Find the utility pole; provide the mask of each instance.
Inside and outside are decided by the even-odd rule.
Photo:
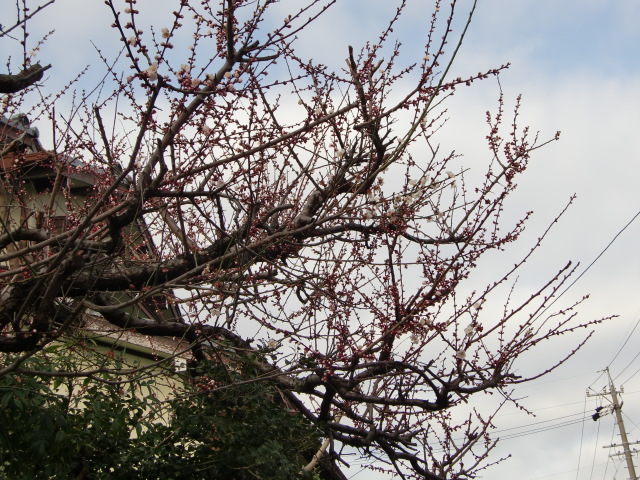
[[[611,397],[612,403],[611,408],[614,413],[622,442],[621,444],[612,444],[603,448],[611,448],[622,447],[630,476],[630,480],[638,480],[632,458],[632,453],[625,428],[621,411],[622,404],[619,400],[618,393],[623,393],[616,390],[607,367],[606,371],[609,378],[609,387],[608,392],[606,386],[602,393],[594,394],[593,395],[587,392],[587,396],[603,396],[609,394]],[[592,416],[595,421],[600,417],[599,413],[600,409],[597,409],[596,414]],[[632,442],[636,444],[640,442]],[[637,452],[634,448],[634,453]]]

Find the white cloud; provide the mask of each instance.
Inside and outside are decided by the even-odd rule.
[[[455,75],[471,74],[511,61],[514,65],[500,79],[510,106],[518,92],[524,94],[521,121],[548,138],[561,129],[561,140],[534,154],[530,168],[522,180],[507,214],[513,220],[529,209],[537,211],[522,242],[482,263],[476,278],[489,280],[508,266],[531,245],[574,192],[579,198],[550,236],[549,240],[521,275],[519,294],[524,295],[572,258],[586,267],[640,207],[640,162],[637,145],[640,122],[640,64],[638,53],[640,3],[633,0],[517,0],[491,0],[479,3],[477,16],[455,67]],[[558,305],[565,305],[591,291],[592,297],[582,310],[586,318],[620,312],[621,318],[606,325],[577,357],[547,379],[517,390],[529,398],[522,403],[541,415],[537,419],[515,414],[498,417],[500,429],[538,420],[572,414],[584,410],[584,390],[611,360],[639,315],[637,295],[640,284],[639,219],[624,234]],[[90,40],[103,49],[117,48],[119,35],[112,29],[109,11],[101,1],[61,0],[32,22],[35,38],[54,27],[57,31],[40,53],[40,62],[54,64],[46,88],[65,84],[86,65],[92,65],[88,79],[94,81],[103,68]],[[349,44],[358,49],[368,40],[375,42],[396,2],[385,0],[345,0],[328,11],[298,42],[303,57],[342,68]],[[487,472],[484,477],[500,480],[541,477],[563,480],[589,479],[589,467],[577,474],[581,424],[506,441],[499,452],[512,453],[514,458]],[[484,111],[495,109],[499,85],[491,78],[457,93],[447,104],[451,121],[439,136],[444,150],[456,149],[470,167],[486,158]],[[402,38],[408,51],[419,61],[431,2],[409,2],[407,14],[390,38]],[[607,452],[600,447],[610,441],[601,431],[596,443],[597,424],[588,419],[585,431],[581,466],[594,454],[598,465],[605,465]],[[138,2],[157,32],[167,26],[176,2]],[[533,368],[556,357],[572,343],[564,340],[545,345],[529,359]],[[634,359],[639,331],[611,367],[620,371]],[[274,6],[272,20],[283,19],[297,0],[284,0]],[[631,418],[638,418],[637,402],[631,396],[624,409]],[[640,366],[637,359],[619,380],[627,380]],[[600,419],[602,430],[610,436],[612,418]],[[628,391],[638,390],[639,378],[630,379]],[[640,434],[635,427],[632,440],[640,440]],[[372,478],[368,472],[355,478]],[[592,408],[594,400],[589,400],[587,412]]]

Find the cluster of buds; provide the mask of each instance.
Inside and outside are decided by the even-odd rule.
[[[204,375],[200,377],[195,381],[197,389],[202,393],[209,392],[214,390],[219,387],[219,383],[215,380],[207,376]]]

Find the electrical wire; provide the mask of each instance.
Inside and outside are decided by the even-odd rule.
[[[530,435],[549,431],[564,427],[575,425],[582,423],[586,418],[590,418],[590,416],[586,416],[586,417],[568,421],[562,423],[551,425],[545,427],[528,430],[521,432],[516,432],[503,436],[498,437],[501,441],[508,440]]]
[[[633,378],[640,372],[640,368],[637,370],[624,382],[621,384],[623,385],[629,381]]]
[[[528,424],[511,427],[503,429],[495,430],[491,431],[494,433],[502,433],[514,430],[540,425],[545,423],[554,422],[558,420],[561,420],[580,415],[583,415],[583,413],[575,413],[572,414],[561,416],[550,419],[537,422],[533,422]]]
[[[630,429],[632,430],[627,431],[627,434],[631,434],[637,427],[638,429],[638,424],[629,417],[626,413],[622,412],[622,413],[627,420],[629,420],[630,423],[633,424],[634,428]]]
[[[633,334],[640,323],[640,312],[639,312],[635,315],[638,316],[638,317],[632,330],[630,334],[625,334],[626,339],[625,340],[615,355],[611,360],[607,366],[608,369],[619,355],[630,339]],[[618,377],[622,372],[621,372],[614,379],[615,381]],[[623,371],[627,369],[629,365],[628,364]]]
[[[605,369],[598,371],[599,375],[587,388],[587,390],[590,390],[593,385],[600,380],[600,379],[604,374],[606,370],[607,366]]]
[[[613,238],[607,245],[598,255],[562,292],[548,305],[537,315],[534,321],[538,319],[556,302],[571,288],[577,283],[604,254],[624,231],[640,216],[640,209],[633,217]],[[548,319],[542,322],[542,326],[546,323]]]
[[[556,472],[540,476],[532,477],[530,477],[526,480],[538,480],[551,477],[557,477],[561,475],[573,473],[573,469],[568,471]],[[595,465],[598,467],[606,464],[603,463],[599,463]]]
[[[594,444],[594,452],[592,456],[592,460],[590,476],[589,480],[593,480],[593,476],[595,465],[596,454],[597,450],[599,435],[599,433],[601,422],[595,422],[597,423],[596,438]],[[586,401],[585,403],[585,408],[586,406]]]
[[[576,480],[578,480],[578,478],[580,470],[581,456],[584,438],[584,421],[586,413],[587,397],[588,399],[587,395],[585,395],[583,411],[583,415],[581,432],[579,452],[578,453],[578,464],[576,470]]]
[[[607,476],[606,476],[609,465],[609,463],[611,459],[610,455],[607,455],[607,460],[605,466],[605,471],[603,477],[603,479],[607,479]],[[615,428],[615,422],[612,422],[612,431],[610,444],[614,444]]]
[[[553,430],[564,427],[578,424],[582,422],[587,418],[592,418],[588,415],[585,416],[584,412],[579,412],[533,423],[491,431],[491,435],[495,437],[500,441],[509,440],[525,436]],[[541,426],[541,425],[566,419],[571,419],[558,423]],[[436,448],[433,452],[440,452],[445,450],[442,448]],[[528,428],[528,430],[505,433],[510,431]],[[582,418],[572,419],[569,418],[579,416]]]
[[[635,315],[638,317],[633,328],[631,332],[627,337],[626,340],[620,348],[614,359],[616,358],[630,339],[633,334],[640,323],[640,311]],[[618,373],[614,379],[615,380],[619,378],[635,361],[640,355],[639,351],[630,362]],[[626,380],[628,381],[635,376],[635,375],[639,370]],[[623,386],[626,381],[621,384]],[[610,362],[609,366],[612,363]]]
[[[553,418],[547,420],[535,421],[534,422],[501,429],[490,430],[491,435],[502,434],[511,434],[511,431],[515,430],[531,428],[536,428],[546,423],[554,422],[562,419],[579,416],[582,413],[575,413],[567,415]],[[518,420],[510,420],[512,421],[505,420],[505,415],[500,416],[496,415],[497,424],[511,423]],[[531,415],[537,418],[542,415],[538,413],[541,409],[535,409],[536,413]],[[506,415],[521,415],[522,417],[523,412],[516,412]],[[497,421],[500,417],[503,421]],[[545,407],[549,409],[553,407]],[[573,420],[577,420],[574,417]]]

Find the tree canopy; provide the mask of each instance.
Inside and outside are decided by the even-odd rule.
[[[271,433],[264,423],[270,416],[299,443],[314,438],[306,449],[280,451],[288,469],[323,436],[329,457],[347,462],[354,451],[374,461],[370,466],[408,478],[469,478],[492,461],[491,419],[502,400],[488,413],[469,409],[472,395],[493,390],[510,402],[512,386],[535,378],[564,362],[562,358],[525,377],[518,372],[519,359],[541,342],[598,322],[577,322],[573,309],[543,314],[573,269],[569,263],[522,301],[504,297],[501,310],[486,308],[529,258],[531,252],[488,284],[469,289],[479,259],[519,238],[529,214],[514,224],[502,221],[504,207],[535,150],[558,138],[556,133],[545,139],[519,124],[519,101],[511,114],[500,97],[485,126],[487,147],[470,165],[438,146],[437,133],[446,119],[443,103],[458,89],[500,74],[506,64],[458,79],[449,76],[476,6],[454,1],[446,5],[436,2],[424,26],[420,57],[406,61],[394,30],[408,6],[403,0],[378,36],[334,54],[345,61],[335,69],[299,54],[296,45],[317,19],[330,13],[340,0],[173,2],[161,25],[144,21],[153,5],[133,0],[106,0],[102,6],[120,50],[96,48],[104,62],[102,74],[82,73],[61,93],[48,92],[46,75],[65,76],[55,65],[40,67],[28,40],[30,19],[53,1],[31,10],[19,5],[15,25],[0,31],[4,43],[22,34],[23,58],[16,74],[1,75],[3,132],[0,309],[3,389],[26,381],[34,391],[28,415],[53,412],[46,420],[62,426],[74,421],[74,435],[57,438],[62,452],[71,442],[93,449],[86,437],[99,427],[98,408],[69,415],[35,363],[51,345],[73,343],[89,312],[121,330],[186,341],[196,377],[203,375],[198,366],[250,361],[250,376],[218,375],[204,394],[171,405],[177,423],[150,425],[134,439],[127,436],[144,411],[144,397],[124,406],[115,396],[106,413],[109,429],[124,427],[113,435],[127,452],[155,445],[157,458],[198,469],[211,460],[212,451],[248,464],[258,460],[237,456],[238,448]],[[221,429],[226,422],[210,403],[234,410],[234,422],[249,417],[256,434],[228,445],[202,431],[204,418]],[[58,376],[93,380],[104,372],[131,386],[139,383],[139,369],[77,366]],[[17,114],[25,114],[53,131],[52,146],[42,145]],[[198,448],[182,458],[171,449],[181,442],[211,442],[200,460]],[[87,402],[97,401],[102,384],[87,388]],[[90,75],[98,87],[84,90],[74,86]],[[265,405],[294,413],[286,423]],[[285,403],[263,403],[261,396],[274,394]],[[274,444],[261,442],[274,456]],[[54,432],[50,423],[37,430]],[[150,371],[168,361],[159,358]],[[159,445],[162,434],[173,440]]]

